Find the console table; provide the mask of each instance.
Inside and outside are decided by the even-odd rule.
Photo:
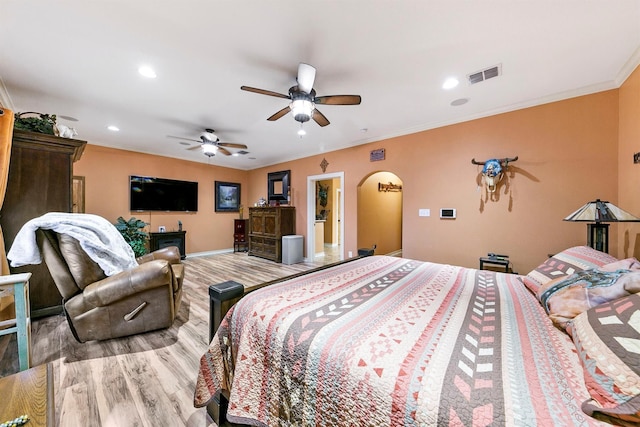
[[[178,246],[182,260],[186,258],[186,231],[170,231],[166,232],[150,232],[150,251],[152,252],[159,249],[171,246]]]

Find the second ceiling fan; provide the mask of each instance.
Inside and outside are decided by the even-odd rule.
[[[215,133],[213,129],[205,129],[205,132],[200,134],[201,145],[189,148],[186,150],[193,150],[201,148],[204,154],[209,157],[215,156],[216,151],[228,156],[232,154],[232,153],[224,147],[230,148],[247,149],[246,144],[229,143],[221,142]]]
[[[301,123],[307,122],[312,119],[321,126],[326,126],[330,124],[329,120],[320,111],[316,109],[316,104],[327,105],[357,105],[361,103],[361,97],[358,95],[339,95],[317,96],[313,86],[315,80],[316,70],[313,66],[304,63],[300,63],[298,68],[297,81],[297,85],[290,87],[288,95],[267,90],[246,86],[241,86],[242,90],[281,98],[290,99],[289,105],[270,116],[267,120],[274,121],[282,117],[291,111],[295,120]]]

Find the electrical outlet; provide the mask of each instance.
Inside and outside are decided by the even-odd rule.
[[[158,229],[159,233],[160,231],[161,233],[166,232],[166,227],[164,226],[159,226]]]
[[[348,251],[348,256],[349,258],[353,257],[353,253],[352,251]]]

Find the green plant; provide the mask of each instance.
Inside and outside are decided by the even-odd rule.
[[[328,194],[329,186],[328,184],[324,186],[320,183],[318,183],[318,193],[319,203],[323,208],[327,206],[328,200]]]
[[[136,257],[142,256],[147,253],[147,242],[150,236],[143,230],[148,224],[141,220],[132,217],[127,221],[121,216],[114,225],[119,232],[121,233],[125,240],[132,248]]]
[[[14,127],[16,129],[41,133],[54,135],[54,127],[56,123],[56,115],[43,114],[32,112],[24,112],[22,113],[16,113]],[[35,115],[38,117],[22,117],[25,115]]]

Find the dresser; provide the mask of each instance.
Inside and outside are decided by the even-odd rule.
[[[249,208],[249,255],[256,256],[272,260],[278,262],[282,262],[282,236],[291,235],[295,234],[295,207],[287,206],[279,206],[277,207],[253,207]]]
[[[11,246],[17,233],[28,220],[38,217],[48,212],[72,212],[72,191],[73,163],[80,159],[87,141],[85,141],[26,131],[14,130],[12,142],[11,155],[6,193],[0,216],[7,251]],[[30,301],[32,318],[37,318],[62,312],[62,298],[45,264],[11,268],[11,273],[32,272],[30,282]]]
[[[241,251],[246,252],[248,249],[248,219],[234,219],[234,252],[238,252]]]

